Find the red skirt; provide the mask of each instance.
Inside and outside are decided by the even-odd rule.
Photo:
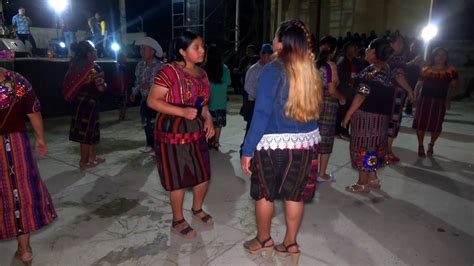
[[[443,124],[446,111],[446,99],[442,98],[437,98],[422,96],[418,100],[416,106],[416,111],[415,118],[413,122],[412,128],[421,131],[438,132],[442,132],[442,124]]]
[[[57,217],[51,197],[40,177],[35,158],[32,153],[29,140],[26,133],[11,133],[4,135],[0,135],[0,239],[6,239],[33,232],[49,224]]]
[[[157,117],[155,128],[155,150],[158,170],[161,182],[165,190],[170,191],[192,187],[210,180],[210,165],[209,150],[204,131],[204,122],[202,118],[197,118],[193,120],[188,120],[181,117],[159,113]]]

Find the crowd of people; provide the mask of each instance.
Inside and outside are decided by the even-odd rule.
[[[336,135],[350,139],[349,149],[352,165],[359,175],[357,182],[345,188],[351,193],[367,193],[382,186],[377,170],[400,159],[393,153],[392,145],[399,132],[403,107],[407,101],[417,105],[413,127],[417,132],[419,143],[418,153],[420,157],[433,156],[435,143],[442,129],[442,123],[457,81],[457,72],[449,63],[447,50],[440,48],[434,49],[425,63],[415,49],[411,49],[412,55],[403,52],[403,37],[396,33],[387,38],[368,37],[364,56],[360,57],[357,52],[362,44],[350,39],[341,47],[341,55],[338,60],[339,44],[336,38],[326,35],[316,44],[307,26],[299,20],[290,20],[280,24],[272,43],[263,44],[258,58],[249,46],[248,57],[232,72],[243,76],[242,83],[246,92],[241,112],[247,122],[246,132],[241,149],[241,170],[251,176],[250,196],[255,200],[257,236],[244,243],[244,250],[252,254],[290,256],[297,264],[301,250],[296,240],[303,217],[304,203],[313,199],[317,183],[329,182],[336,177],[327,170]],[[154,153],[161,183],[169,195],[173,216],[171,231],[185,238],[195,237],[198,233],[184,218],[183,201],[187,189],[192,188],[193,198],[191,211],[193,219],[209,226],[216,221],[202,208],[211,178],[210,148],[219,149],[220,131],[226,126],[227,88],[231,82],[231,71],[223,62],[222,53],[216,45],[205,46],[202,37],[185,30],[174,41],[174,60],[166,64],[156,59],[164,53],[157,41],[148,37],[140,42],[142,59],[136,67],[136,78],[130,98],[133,102],[140,95],[140,114],[146,141],[144,152]],[[24,116],[28,115],[35,131],[35,150],[41,155],[47,154],[40,104],[30,83],[19,74],[5,69],[0,69],[0,158],[0,200],[3,207],[0,219],[0,239],[18,237],[17,259],[29,263],[33,257],[29,239],[30,233],[49,224],[57,217],[51,197],[40,177],[27,137]],[[72,105],[69,139],[80,144],[80,169],[88,169],[106,161],[96,154],[95,146],[100,140],[99,96],[107,87],[102,70],[96,62],[98,50],[91,41],[82,41],[76,46],[64,82],[64,99]],[[270,235],[275,200],[282,199],[285,207],[286,234],[277,244]],[[423,141],[426,130],[432,134],[426,154]]]

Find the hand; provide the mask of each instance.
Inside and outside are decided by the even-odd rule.
[[[136,99],[135,95],[130,95],[129,98],[130,102],[134,103]]]
[[[183,113],[182,117],[186,118],[184,119],[192,120],[196,118],[198,111],[196,108],[192,107],[186,107],[184,108],[183,109]]]
[[[451,102],[450,101],[446,101],[446,110],[450,110],[451,108]]]
[[[209,139],[213,137],[215,133],[215,130],[213,126],[212,118],[207,118],[205,121],[204,126],[204,130],[206,133],[206,138]]]
[[[416,98],[413,92],[409,92],[408,97],[409,101],[413,104],[416,102]]]
[[[251,157],[247,156],[242,156],[241,159],[241,168],[244,173],[248,175],[250,175],[253,173],[250,171],[250,167]]]
[[[341,97],[340,99],[339,97],[339,104],[341,105],[345,105],[347,102],[345,98]]]
[[[348,128],[349,120],[350,122],[351,117],[346,115],[343,120],[341,124],[342,127],[346,129]]]
[[[41,157],[46,155],[48,151],[47,147],[45,143],[44,139],[36,139],[35,148],[36,153]]]

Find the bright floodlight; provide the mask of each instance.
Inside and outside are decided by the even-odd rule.
[[[114,52],[118,52],[121,48],[119,44],[115,42],[113,44],[112,42],[111,48]]]
[[[64,49],[65,47],[66,49],[66,44],[64,42],[60,42],[59,45],[60,47]]]
[[[427,25],[422,31],[421,36],[426,42],[430,41],[432,39],[437,35],[438,29],[435,25]]]
[[[61,13],[65,10],[69,3],[68,4],[68,0],[47,0],[49,1],[49,5],[54,9],[57,14]]]

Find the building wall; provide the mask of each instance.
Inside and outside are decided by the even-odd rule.
[[[304,21],[310,28],[313,32],[317,32],[317,18],[318,14],[317,7],[318,1],[321,1],[320,20],[320,35],[325,35],[330,34],[335,36],[344,35],[347,31],[358,32],[369,32],[374,29],[378,35],[389,29],[393,31],[399,29],[404,35],[411,36],[418,36],[423,26],[427,25],[430,5],[430,0],[414,0],[410,1],[402,0],[272,0],[272,29],[276,29],[279,23],[282,21],[294,18],[298,18]],[[278,18],[278,9],[281,5],[281,19]]]

